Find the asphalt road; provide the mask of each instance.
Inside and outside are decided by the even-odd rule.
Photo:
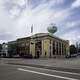
[[[33,67],[25,66],[17,65],[13,65],[2,63],[0,63],[0,80],[80,80],[80,73],[76,73],[66,72],[61,71],[53,70],[46,69]]]

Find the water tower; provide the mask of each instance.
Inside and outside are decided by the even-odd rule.
[[[57,28],[55,24],[49,24],[48,28],[47,29],[49,33],[54,34],[56,31],[57,33]]]

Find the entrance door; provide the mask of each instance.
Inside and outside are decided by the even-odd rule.
[[[56,52],[55,47],[55,41],[53,41],[53,55],[55,55],[55,50]]]
[[[35,57],[38,58],[39,58],[42,53],[42,44],[40,40],[38,40],[37,42],[36,40],[35,47]]]

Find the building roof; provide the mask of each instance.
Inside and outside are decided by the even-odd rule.
[[[37,34],[33,34],[32,36],[21,38],[20,38],[16,40],[28,39],[40,37],[44,37],[49,36],[55,39],[57,39],[61,41],[68,42],[68,40],[64,40],[60,38],[53,35],[54,34],[46,33],[35,33]]]
[[[41,37],[49,36],[55,39],[62,40],[60,41],[68,42],[68,40],[64,40],[58,37],[57,37],[54,35],[50,33],[39,33],[35,34],[31,36],[32,38]]]
[[[16,40],[21,40],[24,39],[22,40],[31,39],[30,35],[29,37],[19,38]]]
[[[15,44],[17,42],[15,41],[9,41],[8,44]]]

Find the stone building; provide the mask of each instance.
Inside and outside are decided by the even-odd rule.
[[[32,55],[30,56],[38,58],[41,57],[51,58],[58,57],[66,57],[64,56],[69,55],[69,41],[67,40],[63,40],[51,34],[47,33],[38,33],[36,34],[35,34],[29,37],[17,39],[18,51],[18,53],[22,56],[27,55],[25,56]]]
[[[27,38],[23,38],[17,39],[17,54],[19,54],[21,56],[29,56],[30,54],[30,37],[25,37]]]

